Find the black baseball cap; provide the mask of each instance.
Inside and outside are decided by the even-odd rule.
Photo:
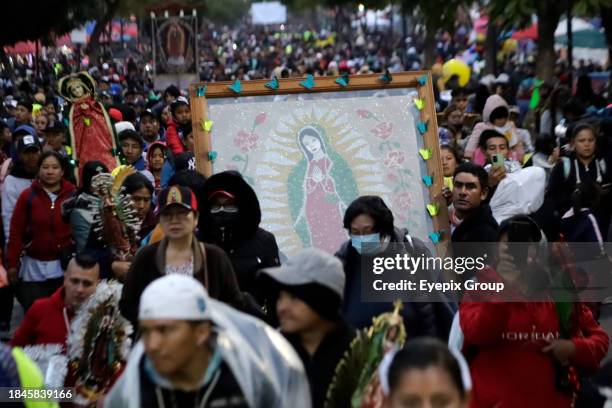
[[[145,109],[140,115],[140,119],[145,118],[143,117],[148,116],[154,118],[155,120],[159,120],[158,115],[154,113],[151,109]]]
[[[174,185],[161,191],[158,197],[158,213],[160,214],[171,205],[179,205],[194,212],[198,210],[196,196],[190,188],[178,185]]]
[[[31,134],[27,134],[20,138],[17,145],[17,152],[22,153],[28,150],[41,150],[41,146],[39,141],[37,137]]]

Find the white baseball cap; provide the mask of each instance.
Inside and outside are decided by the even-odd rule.
[[[127,121],[122,121],[115,123],[115,129],[117,134],[118,134],[125,130],[129,130],[136,131],[135,127],[134,126],[131,122]]]
[[[140,298],[139,313],[139,320],[159,319],[182,320],[198,321],[211,319],[211,314],[209,297],[203,285],[197,280],[190,276],[178,274],[170,274],[155,280],[146,287]]]

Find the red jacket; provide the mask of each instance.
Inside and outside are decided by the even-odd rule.
[[[460,307],[460,325],[464,335],[464,351],[468,358],[473,382],[471,408],[490,407],[502,408],[571,407],[572,395],[559,391],[556,387],[556,369],[551,355],[541,351],[548,344],[547,339],[560,338],[559,321],[555,303],[551,302],[530,302],[514,303],[492,302],[463,302]],[[579,329],[577,333],[570,338],[576,349],[570,361],[571,365],[577,369],[596,370],[608,351],[608,336],[593,318],[588,308],[583,305],[579,305],[576,318]]]
[[[61,204],[75,192],[75,187],[67,181],[63,181],[55,203],[53,203],[39,181],[35,180],[32,185],[21,193],[16,203],[11,220],[7,249],[7,268],[17,268],[21,254],[25,250],[26,254],[36,259],[45,261],[58,259],[62,251],[73,246],[71,226],[63,221],[61,211]],[[27,213],[30,206],[30,214]]]
[[[36,300],[26,313],[19,327],[17,328],[11,341],[11,345],[22,347],[27,345],[50,344],[61,344],[65,345],[68,333],[67,324],[64,314],[65,307],[64,298],[64,289],[62,285],[52,296]],[[66,312],[66,317],[69,319],[73,317]]]
[[[165,136],[167,145],[175,156],[185,151],[185,147],[178,133],[177,127],[178,127],[176,123],[173,118],[169,118],[167,124],[166,134]]]

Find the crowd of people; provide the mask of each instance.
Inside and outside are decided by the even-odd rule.
[[[258,195],[238,171],[224,171],[207,178],[196,170],[189,99],[175,86],[156,91],[142,63],[109,61],[87,67],[97,84],[95,98],[105,109],[117,140],[115,166],[101,160],[80,161],[73,156],[71,105],[57,90],[58,78],[75,69],[75,60],[61,59],[39,65],[38,76],[24,65],[1,75],[0,166],[2,266],[0,270],[0,328],[11,334],[0,348],[0,386],[19,386],[25,358],[19,348],[57,343],[67,352],[71,325],[105,279],[122,283],[121,296],[112,306],[134,330],[131,354],[97,391],[107,407],[173,406],[246,407],[325,407],[342,360],[375,320],[394,308],[390,303],[365,302],[362,297],[362,260],[373,254],[387,254],[398,243],[410,257],[432,254],[422,239],[396,227],[393,213],[380,196],[359,196],[346,209],[342,226],[348,237],[334,255],[310,248],[288,258],[280,252],[274,235],[260,226],[262,217]],[[596,244],[592,257],[606,260],[605,245],[611,237],[612,108],[587,75],[596,68],[583,65],[572,73],[560,67],[552,81],[536,79],[532,63],[516,64],[510,60],[498,76],[475,76],[462,88],[454,77],[443,79],[439,64],[433,67],[444,189],[450,217],[449,234],[452,244],[514,242],[584,242]],[[610,387],[609,367],[599,368],[609,348],[609,338],[598,322],[602,304],[563,304],[552,299],[543,302],[405,302],[399,314],[409,338],[404,345],[386,333],[372,362],[381,398],[367,406],[530,407],[603,406],[604,399],[590,383]],[[413,40],[390,41],[386,34],[359,34],[353,43],[342,43],[330,32],[271,33],[211,28],[203,34],[201,79],[208,81],[318,75],[358,74],[423,68]],[[100,187],[104,174],[121,182],[121,194],[127,197],[137,239],[125,248],[99,230],[112,204]],[[524,292],[530,289],[520,285],[536,261],[514,259],[502,245],[486,247],[492,253],[482,279],[501,280]],[[440,35],[437,51],[441,61],[459,51],[455,39]],[[359,401],[373,391],[360,382]],[[23,320],[14,322],[14,306],[24,310]],[[74,386],[80,372],[69,374],[66,385]]]

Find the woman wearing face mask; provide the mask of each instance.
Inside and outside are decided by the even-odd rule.
[[[233,269],[227,255],[217,246],[199,243],[194,233],[198,222],[198,208],[195,195],[188,187],[174,186],[161,191],[157,207],[160,215],[160,224],[164,233],[162,241],[143,247],[136,255],[127,274],[119,306],[124,317],[136,325],[140,297],[146,286],[158,277],[174,273],[190,275],[199,280],[206,288],[211,297],[224,302],[238,309],[245,310],[245,298],[239,290]]]
[[[469,398],[471,387],[470,373],[464,358],[457,352],[449,350],[447,346],[439,340],[428,338],[420,338],[409,341],[400,351],[390,352],[382,362],[380,372],[380,379],[384,394],[383,408],[428,407],[465,408],[469,405]]]
[[[366,302],[362,300],[361,273],[365,273],[362,267],[362,255],[370,255],[394,257],[400,250],[411,256],[432,256],[422,241],[409,235],[407,230],[394,227],[394,218],[391,211],[379,196],[362,196],[353,201],[346,210],[343,221],[351,239],[344,243],[335,255],[343,261],[346,278],[343,312],[348,323],[358,329],[371,325],[373,317],[393,309],[392,303],[378,302]],[[406,326],[411,328],[413,335],[429,335],[442,337],[448,333],[452,319],[452,313],[445,304],[423,303],[405,303],[402,313]]]
[[[199,238],[204,242],[217,245],[225,250],[231,261],[237,277],[241,290],[252,294],[261,304],[264,300],[264,293],[256,282],[257,271],[261,269],[280,265],[278,247],[274,235],[260,227],[261,213],[259,201],[255,192],[239,173],[234,171],[225,171],[216,174],[207,179],[200,193],[202,208],[199,224]]]

